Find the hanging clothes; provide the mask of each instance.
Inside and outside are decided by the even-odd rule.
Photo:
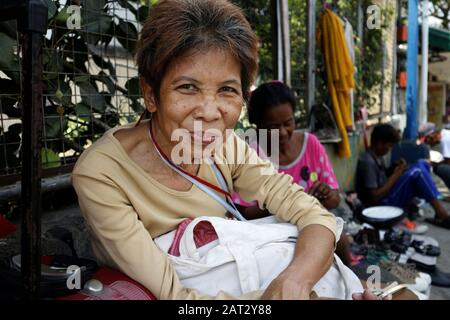
[[[355,46],[353,34],[354,34],[353,29],[353,27],[347,18],[344,17],[343,20],[344,29],[345,39],[350,57],[351,60],[354,65],[355,59]]]
[[[347,128],[351,129],[353,125],[351,110],[350,93],[351,89],[355,87],[354,78],[353,78],[355,70],[354,66],[351,60],[345,39],[343,26],[339,17],[330,10],[326,9],[320,14],[317,30],[317,43],[324,57],[327,85],[338,127],[343,140],[339,143],[338,155],[347,158],[351,157],[351,151],[348,139]]]
[[[355,67],[355,72],[357,72],[357,70],[355,64],[355,48],[354,37],[353,28],[351,24],[348,19],[344,17],[343,19],[344,29],[345,38],[350,57],[352,62]],[[350,90],[350,106],[352,118],[353,125],[352,129],[354,130],[355,129],[354,124],[354,89]]]

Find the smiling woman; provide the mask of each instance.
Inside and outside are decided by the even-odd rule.
[[[204,148],[212,142],[212,136],[204,134],[212,129],[224,134],[226,129],[232,129],[237,121],[241,112],[243,100],[240,76],[241,67],[238,61],[228,52],[218,48],[191,54],[189,53],[173,62],[173,66],[169,67],[160,85],[159,99],[155,100],[155,93],[150,85],[143,79],[142,84],[143,94],[147,109],[152,115],[152,127],[155,133],[155,137],[165,154],[170,154],[179,141],[172,141],[172,135],[179,130],[189,132],[191,139],[183,139],[188,141],[192,139],[192,144],[199,144]],[[187,157],[187,163],[176,163],[196,173],[196,165]],[[195,122],[201,125],[201,130],[195,130]],[[190,144],[182,150],[190,150]]]
[[[276,173],[268,161],[261,160],[245,142],[228,130],[234,127],[255,77],[257,62],[257,39],[239,8],[224,0],[162,0],[152,9],[141,33],[136,55],[143,95],[149,119],[112,129],[81,155],[73,171],[73,184],[78,195],[80,206],[90,229],[94,252],[101,262],[120,270],[146,287],[159,299],[190,299],[213,298],[197,287],[184,287],[179,272],[172,263],[176,258],[173,252],[181,252],[173,233],[179,234],[190,220],[206,216],[224,219],[229,212],[239,220],[244,219],[231,202],[230,192],[235,190],[247,201],[255,200],[280,220],[296,225],[301,232],[295,245],[295,253],[286,268],[265,284],[241,289],[246,298],[275,298],[298,299],[308,298],[315,285],[332,265],[336,233],[336,220],[316,199],[308,195],[286,175]],[[224,140],[208,161],[196,161],[196,157],[185,157],[178,164],[173,155],[178,143],[172,140],[179,130],[186,133],[185,148],[207,149],[220,134]],[[217,288],[215,298],[235,298],[236,296]],[[156,245],[162,238],[171,240],[170,251]]]

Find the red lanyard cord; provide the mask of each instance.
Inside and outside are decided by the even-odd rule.
[[[227,201],[228,201],[228,197],[231,198],[231,194],[229,192],[222,189],[201,178],[191,174],[183,169],[179,166],[172,162],[164,153],[156,141],[156,140],[153,134],[152,127],[152,122],[150,119],[149,124],[149,130],[151,139],[155,147],[163,158],[172,166],[175,167],[182,172],[187,175],[206,186],[224,195],[225,195]],[[222,173],[219,168],[219,171],[224,178],[223,173]]]

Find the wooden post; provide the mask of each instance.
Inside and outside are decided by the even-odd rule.
[[[28,0],[19,21],[19,29],[22,34],[21,40],[22,52],[22,86],[23,90],[22,123],[22,195],[21,199],[22,211],[21,242],[21,268],[26,299],[35,300],[39,298],[40,292],[41,258],[41,160],[42,130],[43,89],[42,74],[43,69],[42,60],[42,40],[47,28],[47,4],[40,0]]]

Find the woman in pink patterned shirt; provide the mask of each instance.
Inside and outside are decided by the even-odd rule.
[[[304,188],[306,192],[317,198],[327,210],[335,209],[340,203],[339,187],[338,182],[324,147],[313,134],[296,130],[294,114],[296,106],[296,98],[290,88],[281,82],[274,81],[261,85],[252,92],[248,107],[249,121],[259,129],[279,130],[279,159],[278,170],[292,176],[294,181]],[[256,202],[250,203],[244,201],[235,192],[233,199],[241,213],[248,219],[260,218],[271,214],[266,210],[260,209]],[[336,252],[345,264],[349,265],[357,258],[352,255],[350,248],[350,243],[347,235],[343,232],[337,245]],[[262,150],[257,141],[249,143],[251,147],[256,150],[260,157],[267,159],[267,150]],[[270,150],[270,145],[266,148]]]
[[[296,103],[296,98],[291,90],[281,82],[276,81],[260,85],[256,90],[252,92],[248,108],[249,121],[257,126],[257,129],[279,130],[279,171],[288,174],[293,177],[294,181],[304,188],[306,192],[314,196],[328,209],[335,209],[339,204],[340,200],[338,183],[325,149],[313,134],[295,130],[295,123],[294,114]],[[257,217],[264,213],[254,208],[248,208],[256,205],[252,203],[246,203],[236,194],[234,199],[237,204],[241,205],[240,210],[250,217]],[[256,142],[249,144],[258,152],[260,157],[265,158],[266,150],[262,150]]]

